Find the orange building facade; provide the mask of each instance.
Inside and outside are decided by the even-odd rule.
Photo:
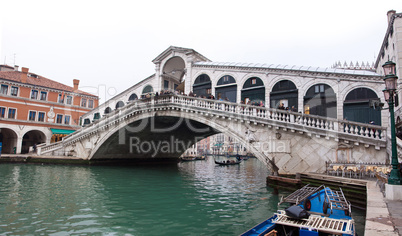
[[[99,98],[92,94],[78,90],[79,80],[73,80],[73,87],[65,85],[30,72],[28,68],[22,67],[20,72],[17,66],[13,67],[5,65],[0,65],[0,140],[3,154],[22,153],[27,153],[33,150],[35,146],[41,143],[49,143],[62,140],[60,139],[80,128],[81,120],[81,116],[98,106]]]

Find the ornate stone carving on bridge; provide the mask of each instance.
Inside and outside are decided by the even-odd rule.
[[[250,143],[256,142],[257,141],[254,134],[255,132],[255,130],[253,131],[249,128],[248,127],[245,133],[246,135],[246,140]]]
[[[351,159],[352,155],[353,146],[348,144],[342,143],[341,142],[338,146],[337,150],[336,148],[335,158],[335,162],[347,162],[349,163]]]

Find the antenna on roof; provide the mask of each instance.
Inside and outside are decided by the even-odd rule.
[[[15,65],[16,57],[16,53],[14,53],[14,67]]]

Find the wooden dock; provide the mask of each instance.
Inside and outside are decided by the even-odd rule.
[[[267,185],[275,189],[283,189],[293,191],[307,184],[318,187],[319,186],[324,185],[334,190],[341,188],[344,193],[346,198],[351,202],[354,207],[365,209],[367,200],[366,192],[367,180],[348,178],[327,175],[323,174],[309,173],[299,173],[292,176],[267,176]]]

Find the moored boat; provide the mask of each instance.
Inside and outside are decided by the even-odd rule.
[[[206,155],[203,156],[199,155],[195,157],[197,161],[198,160],[206,160]]]
[[[302,236],[313,235],[355,235],[355,228],[354,221],[351,216],[351,205],[345,198],[342,190],[338,191],[334,191],[329,188],[324,186],[316,187],[309,187],[307,185],[281,200],[279,204],[284,203],[295,204],[283,210],[278,210],[274,215],[242,234],[242,236],[259,235],[279,236],[280,235],[298,235]]]

